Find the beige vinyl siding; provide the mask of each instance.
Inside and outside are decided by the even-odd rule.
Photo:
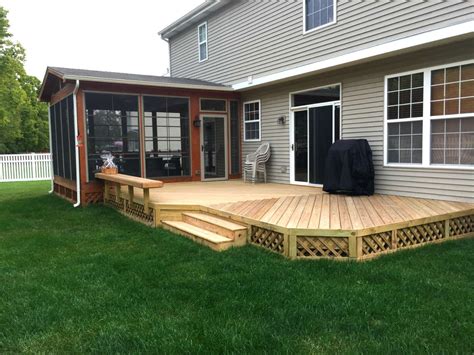
[[[245,80],[250,75],[256,77],[326,59],[387,42],[474,19],[474,6],[472,1],[451,0],[447,1],[432,0],[428,1],[415,0],[407,1],[357,1],[339,0],[337,8],[337,23],[303,35],[303,12],[301,0],[289,0],[285,1],[236,1],[208,17],[209,60],[202,63],[198,63],[197,26],[190,26],[189,29],[170,39],[171,72],[173,76],[196,78],[230,84]]]
[[[383,166],[384,93],[384,76],[434,66],[447,64],[474,58],[474,38],[430,49],[419,51],[323,74],[310,76],[306,78],[253,90],[242,93],[244,101],[260,99],[262,103],[262,142],[271,142],[272,155],[269,167],[269,179],[273,182],[286,183],[290,182],[289,163],[289,93],[296,91],[337,83],[342,83],[341,111],[342,119],[341,131],[343,139],[366,138],[371,145],[376,172],[376,192],[382,193],[474,202],[474,170],[464,170],[421,168],[396,168]],[[244,156],[257,148],[260,143],[249,143],[243,142]],[[277,124],[277,118],[283,115],[287,116],[287,124],[283,126]]]

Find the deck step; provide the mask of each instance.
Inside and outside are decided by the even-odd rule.
[[[214,250],[219,251],[226,250],[234,245],[234,241],[231,239],[202,228],[196,226],[183,221],[162,221],[163,228],[164,228],[178,234],[189,238],[201,244],[208,246]]]
[[[198,227],[220,235],[229,238],[233,240],[240,245],[244,245],[247,237],[247,227],[233,222],[227,219],[203,213],[195,212],[183,212],[182,217],[183,221]]]

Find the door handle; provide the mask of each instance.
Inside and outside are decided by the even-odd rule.
[[[291,144],[291,150],[294,151],[294,144]]]
[[[201,151],[204,152],[204,145],[201,145]]]

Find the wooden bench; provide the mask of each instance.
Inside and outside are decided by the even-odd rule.
[[[111,183],[115,189],[115,197],[117,202],[120,202],[121,188],[122,185],[128,186],[128,191],[130,204],[132,204],[134,199],[134,188],[138,188],[143,190],[143,197],[144,209],[145,213],[148,213],[149,203],[149,190],[155,188],[159,188],[163,187],[164,183],[162,181],[154,180],[121,174],[112,174],[96,173],[95,176],[98,179],[104,180],[105,187],[104,188],[104,195],[105,199],[108,199],[109,190]]]

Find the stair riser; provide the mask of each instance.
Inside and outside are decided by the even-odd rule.
[[[232,239],[237,243],[243,241],[244,245],[247,237],[247,229],[237,230],[239,231],[233,231],[211,223],[183,214],[183,221],[193,225],[200,228],[207,230],[225,237]],[[243,245],[242,243],[237,245]]]
[[[170,226],[165,223],[163,223],[162,228],[174,233],[185,237],[194,241],[195,242],[208,247],[216,251],[223,251],[228,249],[233,246],[237,246],[234,242],[224,243],[215,244],[189,233],[181,230],[172,226]]]

